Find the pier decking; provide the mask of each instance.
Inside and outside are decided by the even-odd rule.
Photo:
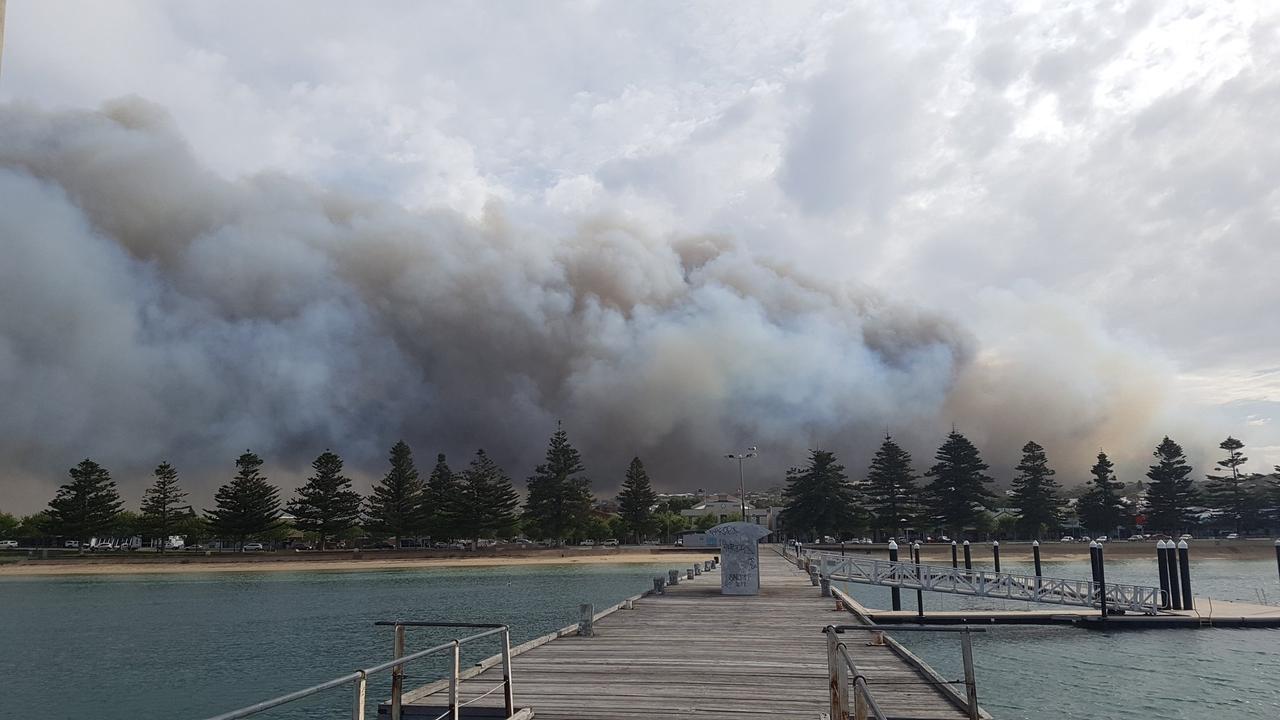
[[[820,718],[829,713],[826,625],[855,622],[853,615],[836,609],[833,598],[823,598],[806,575],[767,547],[761,546],[761,595],[744,597],[720,596],[718,570],[667,588],[663,595],[646,595],[634,601],[633,609],[619,609],[596,621],[594,638],[567,635],[535,641],[514,649],[513,680],[516,707],[532,709],[537,718],[610,720],[698,718]],[[962,697],[921,662],[893,645],[867,645],[864,638],[846,637],[845,642],[877,701],[889,717],[901,720],[946,720],[966,718]],[[438,683],[404,693],[404,716],[434,718],[447,707],[446,686]],[[502,682],[500,667],[480,668],[460,683],[460,701],[467,704]],[[478,708],[497,712],[487,717],[503,717],[501,692],[464,706],[462,717],[479,717]]]
[[[1059,608],[1014,610],[990,610],[926,611],[922,619],[915,610],[895,611],[859,608],[867,617],[877,624],[893,624],[904,623],[934,625],[981,624],[999,625],[1030,624],[1040,625],[1067,624],[1116,628],[1223,627],[1280,627],[1280,607],[1209,599],[1204,597],[1196,597],[1196,610],[1163,610],[1157,615],[1109,615],[1104,621],[1098,610]]]

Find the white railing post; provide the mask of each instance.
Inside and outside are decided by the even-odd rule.
[[[450,684],[450,717],[454,720],[460,720],[460,644],[458,640],[453,640],[452,665]]]
[[[367,687],[367,677],[365,672],[361,670],[354,686],[352,713],[352,720],[365,720],[365,711]]]
[[[502,644],[501,651],[503,668],[504,686],[504,700],[506,713],[508,717],[514,715],[515,711],[514,704],[510,636],[509,629],[505,627],[502,636]]]
[[[397,664],[392,671],[391,700],[390,716],[392,720],[401,720],[404,671],[403,664]],[[404,656],[405,646],[405,627],[398,624],[394,626],[393,658],[398,659]]]
[[[965,683],[967,712],[970,720],[979,720],[979,710],[977,701],[976,682],[973,659],[971,637],[970,633],[966,627],[962,634],[962,652],[964,679]]]

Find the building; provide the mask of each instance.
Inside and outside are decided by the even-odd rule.
[[[681,515],[694,523],[700,518],[711,516],[719,523],[740,517],[742,510],[742,503],[740,497],[728,494],[718,494],[705,496],[700,503],[691,508],[681,511]],[[765,526],[771,530],[778,530],[778,517],[783,508],[778,507],[756,507],[747,503],[745,521]]]

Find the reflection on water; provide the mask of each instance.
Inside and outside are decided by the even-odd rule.
[[[390,658],[391,628],[373,628],[374,621],[393,619],[509,623],[515,644],[575,622],[578,603],[591,602],[602,608],[646,588],[667,565],[526,567],[344,572],[232,573],[2,579],[0,592],[0,718],[60,718],[104,720],[205,717],[303,687]],[[337,690],[306,703],[297,703],[263,716],[273,718],[314,717],[320,708],[350,708],[348,694]],[[445,631],[418,628],[409,632],[409,650],[456,636]],[[434,666],[427,660],[411,665],[410,675],[439,677],[445,661],[442,656]],[[496,640],[480,642],[463,658],[466,664],[496,651]],[[388,679],[370,685],[370,703],[387,696]]]
[[[1280,717],[1280,629],[1162,629],[1101,631],[1070,627],[1001,626],[973,636],[980,704],[999,719],[1084,718],[1103,720],[1155,717],[1173,720],[1210,717],[1220,720],[1238,720]],[[1196,596],[1256,603],[1263,593],[1273,603],[1280,601],[1280,586],[1274,561],[1193,561],[1192,578]],[[951,680],[962,676],[959,639],[950,634],[900,633],[897,638]],[[1108,581],[1158,586],[1154,561],[1126,560],[1107,562]],[[999,608],[1012,610],[1029,607],[1025,602],[988,600],[925,592],[925,609]],[[888,608],[891,600],[887,588],[851,585],[847,588],[858,601],[870,607]],[[1044,562],[1045,576],[1088,578],[1088,561]],[[1002,571],[1033,573],[1031,565],[1012,562],[1002,556]],[[902,592],[903,609],[915,609],[915,591]],[[975,569],[989,569],[989,563],[975,560]],[[1199,609],[1207,612],[1207,599]]]

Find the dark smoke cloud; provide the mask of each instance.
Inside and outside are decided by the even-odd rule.
[[[363,479],[381,473],[387,447],[403,437],[424,457],[446,450],[459,462],[483,445],[516,477],[527,476],[559,419],[584,452],[601,495],[615,488],[630,456],[640,454],[663,489],[722,488],[736,479],[721,454],[749,443],[765,449],[754,484],[776,484],[807,447],[820,445],[864,454],[889,429],[930,449],[949,422],[980,408],[976,431],[1003,453],[1038,429],[1076,450],[1117,429],[1116,408],[1126,407],[1142,424],[1154,410],[1135,410],[1132,396],[1104,397],[1095,379],[1116,370],[1115,363],[1068,370],[1098,394],[1079,400],[1093,411],[1064,429],[1051,420],[1062,395],[1029,396],[1028,383],[1054,382],[1035,368],[1045,345],[993,357],[952,321],[860,288],[837,285],[747,252],[724,237],[656,237],[634,220],[602,216],[561,237],[513,223],[492,207],[480,223],[447,212],[415,213],[267,174],[229,182],[200,166],[160,107],[126,98],[95,112],[48,112],[21,105],[0,106],[0,454],[5,464],[0,505],[31,511],[43,505],[72,463],[89,455],[112,468],[131,502],[139,496],[155,463],[168,458],[184,472],[199,506],[231,471],[232,458],[247,446],[265,455],[274,478],[290,486],[324,447],[340,452]],[[1009,428],[984,418],[1013,409]]]

